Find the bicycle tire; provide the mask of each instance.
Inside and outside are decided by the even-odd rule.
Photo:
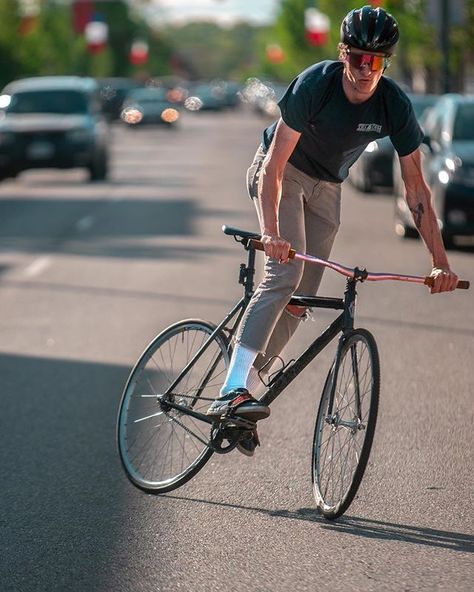
[[[131,482],[139,488],[150,493],[163,493],[178,488],[194,476],[206,463],[214,452],[204,442],[208,442],[210,437],[210,425],[183,413],[170,409],[163,411],[157,396],[165,391],[215,330],[216,326],[209,322],[196,319],[188,319],[173,324],[157,336],[147,347],[136,363],[126,383],[120,403],[117,422],[117,441],[120,458],[124,469]],[[187,405],[196,411],[205,413],[208,405],[217,395],[226,374],[230,358],[230,346],[226,336],[220,331],[214,337],[199,360],[181,379],[174,389],[179,394],[173,395],[175,403]]]
[[[342,515],[349,507],[357,493],[367,465],[372,445],[377,419],[380,385],[380,364],[376,342],[372,334],[364,329],[356,329],[347,334],[342,347],[340,361],[335,373],[335,362],[328,374],[322,393],[315,426],[312,454],[312,474],[313,492],[318,511],[327,519],[335,519]],[[328,403],[335,374],[337,381],[331,418],[327,419]],[[359,415],[354,407],[356,399],[356,384],[360,387],[361,411]],[[354,444],[354,452],[351,452],[351,444]]]

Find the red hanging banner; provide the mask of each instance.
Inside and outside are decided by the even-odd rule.
[[[305,35],[309,44],[316,46],[321,46],[326,45],[329,39],[330,21],[328,16],[315,8],[309,8],[305,10]]]

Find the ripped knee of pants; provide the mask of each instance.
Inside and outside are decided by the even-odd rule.
[[[303,306],[287,304],[285,308],[285,312],[291,317],[300,320],[305,320],[307,316],[307,308]]]

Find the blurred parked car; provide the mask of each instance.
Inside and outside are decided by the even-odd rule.
[[[224,86],[219,82],[210,82],[208,83],[201,83],[193,85],[189,90],[189,96],[185,103],[191,111],[205,111],[203,110],[220,111],[226,106],[226,91]]]
[[[102,114],[98,84],[94,79],[69,76],[50,76],[24,79],[12,82],[5,87],[0,97],[0,179],[15,176],[23,170],[39,168],[66,168],[83,167],[88,168],[91,180],[102,180],[106,178],[108,170],[108,127]]]
[[[424,176],[431,190],[440,228],[446,245],[451,245],[454,236],[474,236],[474,96],[451,95],[443,95],[428,114],[425,123],[425,142],[422,146],[422,163]],[[403,195],[402,182],[397,187],[397,193],[395,197],[395,231],[402,237],[414,237],[419,236]]]
[[[168,95],[168,89],[161,87],[147,87],[133,90],[128,93],[122,106],[122,111],[121,118],[126,123],[135,126],[139,125],[160,124],[165,125],[169,127],[176,126],[180,116],[176,103],[169,100]]]
[[[395,151],[389,136],[378,140],[370,142],[363,153],[350,170],[350,180],[353,185],[361,191],[369,193],[373,191],[375,187],[385,187],[389,188],[393,187],[393,160],[395,155]],[[413,106],[418,121],[423,115],[423,113],[435,103],[438,97],[437,95],[426,95],[408,94]]]
[[[223,91],[223,99],[224,107],[229,108],[236,108],[240,106],[241,102],[240,98],[241,86],[239,83],[233,81],[223,80],[221,84]]]
[[[127,94],[132,90],[144,86],[139,82],[130,78],[120,77],[114,77],[108,78],[97,79],[100,86],[100,92],[102,103],[102,110],[109,120],[119,120],[122,109],[122,105]]]

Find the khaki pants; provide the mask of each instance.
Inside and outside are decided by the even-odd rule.
[[[263,279],[256,289],[242,320],[237,336],[237,341],[261,354],[254,365],[259,368],[271,358],[278,355],[295,331],[300,321],[287,314],[285,308],[293,294],[316,295],[321,281],[324,267],[295,260],[282,264],[266,256]],[[293,249],[322,258],[328,258],[340,223],[341,184],[314,179],[287,162],[284,174],[281,199],[279,206],[279,222],[280,236],[289,241]],[[259,221],[261,222],[260,204],[257,198],[258,180],[265,154],[260,146],[247,173],[248,192],[255,204]]]

